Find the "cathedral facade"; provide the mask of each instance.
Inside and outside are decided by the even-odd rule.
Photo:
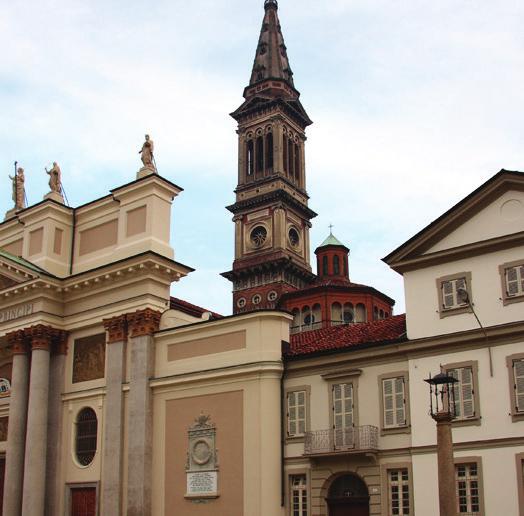
[[[524,514],[524,325],[522,314],[524,294],[524,173],[503,170],[383,260],[405,278],[407,314],[393,314],[394,300],[373,287],[352,282],[348,247],[331,234],[316,249],[316,272],[311,268],[309,230],[314,216],[306,189],[306,127],[311,124],[295,85],[278,16],[277,0],[265,0],[263,20],[250,82],[244,91],[244,103],[231,115],[238,123],[238,182],[232,212],[236,241],[232,269],[223,274],[233,285],[233,316],[223,316],[170,295],[194,269],[177,261],[169,238],[172,204],[183,189],[156,172],[152,141],[147,137],[142,150],[142,166],[135,179],[75,209],[63,204],[56,172],[55,189],[38,204],[26,207],[20,194],[23,174],[14,178],[13,207],[0,225],[0,469],[3,516],[349,516],[439,515],[435,427],[428,413],[427,375],[445,371],[457,378],[453,428],[456,512],[472,516]]]

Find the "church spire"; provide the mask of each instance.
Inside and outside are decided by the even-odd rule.
[[[298,92],[294,89],[293,74],[289,62],[287,54],[287,50],[281,30],[278,14],[278,4],[277,0],[265,0],[264,6],[265,12],[255,57],[249,85],[245,92],[246,99],[254,91],[250,86],[259,85],[268,80],[283,82],[293,90],[287,91],[288,95],[297,96]],[[281,88],[279,94],[283,93]]]

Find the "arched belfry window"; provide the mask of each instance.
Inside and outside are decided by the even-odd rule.
[[[288,168],[289,175],[292,179],[293,178],[295,173],[294,170],[294,152],[293,154],[294,146],[292,140],[288,140],[288,157],[289,161]]]
[[[260,136],[256,138],[256,172],[259,173],[263,172],[264,166],[264,145],[263,138],[264,137]]]
[[[325,254],[322,259],[322,271],[323,275],[328,275],[328,258]]]
[[[288,150],[287,139],[286,135],[283,135],[283,168],[286,173],[289,171],[288,164]]]
[[[335,276],[340,274],[340,260],[338,255],[335,255],[333,259],[333,266]]]
[[[273,164],[274,159],[273,156],[273,135],[270,131],[266,137],[266,169],[268,170],[272,170],[274,165]]]
[[[98,423],[96,413],[92,408],[86,407],[80,411],[77,417],[76,426],[75,449],[77,461],[83,466],[88,466],[93,460],[97,450],[97,439]]]
[[[254,144],[253,140],[249,140],[247,143],[246,167],[246,171],[248,176],[252,176],[254,172]]]
[[[295,155],[295,167],[294,165],[295,171],[295,175],[297,182],[300,180],[300,152],[299,145],[295,143],[294,147]]]

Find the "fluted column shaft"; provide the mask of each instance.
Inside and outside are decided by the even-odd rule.
[[[51,339],[47,334],[47,329],[35,328],[31,343],[32,352],[29,393],[25,456],[23,497],[22,508],[22,516],[44,516],[44,510],[46,479],[47,437],[49,383],[50,349]]]
[[[24,333],[21,331],[8,335],[8,340],[13,346],[13,362],[9,414],[9,419],[3,505],[3,516],[21,516],[24,469],[24,458],[27,412],[29,377],[29,359],[24,343]]]

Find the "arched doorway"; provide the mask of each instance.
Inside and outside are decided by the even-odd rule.
[[[357,474],[347,474],[337,478],[332,484],[329,489],[328,496],[326,500],[329,508],[329,516],[369,516],[369,495],[367,487],[364,481]]]

